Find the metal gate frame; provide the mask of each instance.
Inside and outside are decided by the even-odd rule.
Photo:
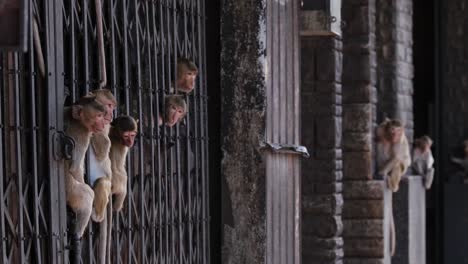
[[[109,85],[121,104],[116,112],[133,115],[141,120],[139,141],[128,156],[129,186],[125,211],[114,216],[114,240],[115,263],[210,263],[209,221],[207,95],[205,65],[205,9],[203,0],[169,0],[151,1],[129,0],[103,0],[104,27]],[[29,15],[37,19],[46,71],[44,77],[39,75],[37,50],[33,38],[34,33],[33,20],[29,21],[28,53],[0,53],[0,238],[0,258],[2,263],[68,263],[66,208],[63,175],[63,163],[60,159],[61,144],[59,135],[63,130],[63,107],[68,95],[65,90],[70,90],[69,102],[95,88],[98,61],[91,47],[95,41],[93,0],[29,0]],[[159,105],[164,95],[171,93],[171,81],[176,69],[175,61],[181,56],[192,57],[199,68],[199,76],[194,92],[186,97],[190,109],[184,125],[171,129],[152,129],[150,120],[159,114]],[[83,263],[96,263],[96,225],[90,224],[84,238]],[[168,144],[175,144],[170,150],[164,150]],[[9,168],[11,161],[17,169],[13,171]]]

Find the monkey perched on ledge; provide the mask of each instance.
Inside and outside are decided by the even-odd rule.
[[[431,148],[433,142],[430,137],[424,135],[423,137],[416,139],[414,143],[413,159],[412,168],[414,172],[423,177],[424,185],[426,189],[430,189],[433,181],[434,174],[434,170],[433,166],[434,162],[434,159],[432,155]]]
[[[377,127],[377,160],[378,172],[386,179],[388,187],[394,192],[398,191],[401,178],[406,172],[411,163],[411,159],[408,142],[405,134],[403,125],[399,120],[393,119],[386,119]]]

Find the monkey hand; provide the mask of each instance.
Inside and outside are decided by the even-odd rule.
[[[99,179],[98,180],[94,186],[94,204],[92,213],[92,217],[93,221],[97,222],[101,222],[105,219],[107,205],[109,200],[109,196],[111,192],[111,181],[104,177]]]

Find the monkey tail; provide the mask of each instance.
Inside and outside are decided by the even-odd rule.
[[[99,237],[99,247],[98,249],[99,257],[98,264],[106,264],[111,263],[111,256],[110,251],[111,245],[112,223],[112,194],[110,194],[105,216],[103,220],[100,224]]]
[[[105,59],[104,43],[103,36],[102,13],[102,11],[101,0],[95,0],[96,17],[97,27],[98,51],[99,55],[100,77],[100,83],[99,87],[102,88],[106,86],[107,82],[106,68]]]
[[[392,258],[395,254],[396,248],[396,235],[394,219],[393,212],[393,205],[391,209],[390,222],[390,251]]]
[[[103,220],[100,224],[99,233],[99,243],[98,250],[99,252],[98,257],[99,255],[98,263],[103,264],[105,264],[109,262],[107,258],[107,239],[108,215],[105,215]]]

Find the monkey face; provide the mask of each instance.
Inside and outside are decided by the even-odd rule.
[[[106,124],[105,117],[104,119],[105,114],[101,112],[96,112],[98,113],[83,113],[83,115],[81,115],[81,121],[86,128],[87,128],[89,132],[98,133],[104,130],[104,128]]]
[[[403,128],[401,127],[396,127],[392,126],[390,129],[390,141],[393,143],[398,143],[401,139],[403,132]]]
[[[185,69],[183,73],[183,74],[180,75],[177,81],[177,89],[182,92],[187,93],[189,93],[194,89],[196,77],[197,77],[197,72],[195,71],[191,71],[187,69]]]
[[[121,134],[121,138],[122,144],[130,148],[131,147],[134,145],[134,141],[137,134],[137,132],[135,131],[126,131]]]
[[[105,109],[105,112],[104,119],[106,123],[106,124],[110,124],[112,122],[113,116],[113,111],[115,108],[115,103],[110,100],[104,97],[102,97],[98,99],[99,103],[103,105]]]
[[[175,105],[171,105],[168,110],[167,114],[166,115],[166,126],[171,127],[173,126],[183,118],[185,114],[185,112],[183,108]]]

